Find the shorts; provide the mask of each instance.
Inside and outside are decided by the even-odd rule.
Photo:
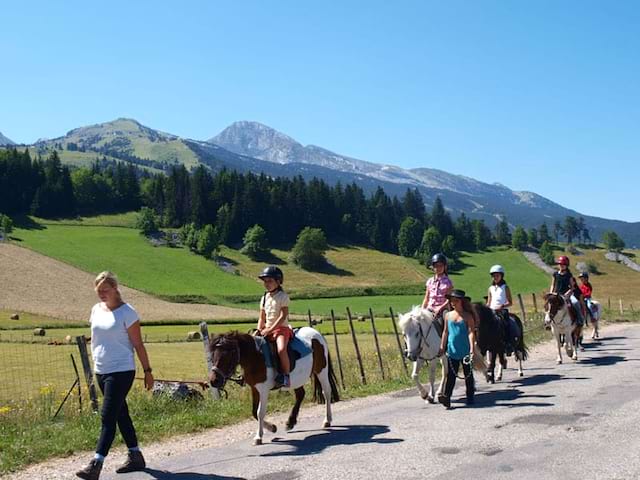
[[[278,336],[284,336],[287,342],[288,342],[293,338],[294,334],[292,329],[288,326],[280,326],[274,330],[266,336],[267,340],[275,342]]]

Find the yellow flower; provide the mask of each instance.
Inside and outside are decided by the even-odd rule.
[[[3,414],[9,413],[12,410],[11,407],[7,406],[4,406],[0,407],[0,415]]]
[[[41,387],[40,392],[41,395],[46,395],[50,394],[52,390],[51,389],[49,385],[44,385],[46,386]]]

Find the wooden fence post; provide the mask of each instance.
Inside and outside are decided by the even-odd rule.
[[[609,296],[607,299],[608,307],[608,309],[611,310],[611,300]]]
[[[311,327],[313,326],[312,317],[310,309],[308,309],[308,321],[309,327]]]
[[[619,306],[620,314],[623,315],[624,313],[623,304],[622,299],[619,299]]]
[[[78,346],[82,365],[87,385],[92,408],[93,412],[98,412],[98,403],[96,389],[93,380],[93,374],[89,360],[86,345],[86,339],[84,335],[76,336],[76,342]]]
[[[334,337],[336,354],[338,363],[340,377],[343,390],[346,389],[344,379],[343,370],[338,340],[336,328],[336,324],[335,315],[333,309],[331,309],[331,314],[333,333]]]
[[[534,313],[538,313],[537,302],[535,293],[532,293],[533,305],[534,309]]]
[[[351,334],[355,349],[356,357],[359,365],[361,380],[363,385],[366,385],[366,379],[359,348],[358,345],[352,319],[351,313],[349,307],[346,308]]]
[[[369,308],[370,317],[372,326],[372,330],[374,338],[375,344],[378,360],[379,366],[381,373],[382,380],[386,380],[385,379],[383,364],[382,357],[379,345],[376,327],[373,313],[371,308]]]
[[[403,367],[405,375],[409,375],[407,368],[406,360],[404,352],[401,344],[398,330],[396,325],[394,313],[392,307],[389,307],[393,329],[394,329],[395,337],[398,346]]]
[[[521,309],[522,317],[522,321],[523,323],[526,322],[526,312],[521,294],[519,292],[517,295],[519,303]]]
[[[203,344],[205,358],[207,366],[207,376],[211,371],[213,366],[212,361],[212,357],[211,352],[209,346],[209,336],[208,327],[206,322],[200,322],[200,328]],[[209,388],[210,394],[213,399],[219,399],[220,395],[219,391],[215,388]]]

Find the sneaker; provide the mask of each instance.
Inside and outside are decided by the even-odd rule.
[[[128,454],[127,459],[121,466],[116,469],[116,473],[126,473],[130,472],[141,471],[145,469],[146,463],[142,454],[140,451],[129,451]]]
[[[290,376],[287,374],[278,374],[275,379],[275,384],[276,384],[274,388],[289,388],[290,386]]]
[[[86,467],[76,473],[76,476],[82,479],[87,480],[98,480],[102,469],[103,463],[93,458]]]

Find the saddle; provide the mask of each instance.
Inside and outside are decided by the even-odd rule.
[[[262,354],[265,360],[265,363],[268,368],[275,368],[278,373],[281,373],[280,360],[277,351],[277,346],[276,342],[269,341],[259,335],[254,337],[258,349]],[[312,351],[297,335],[299,329],[294,329],[294,335],[288,344],[287,349],[290,365],[290,371],[294,371],[297,360],[311,354]]]

